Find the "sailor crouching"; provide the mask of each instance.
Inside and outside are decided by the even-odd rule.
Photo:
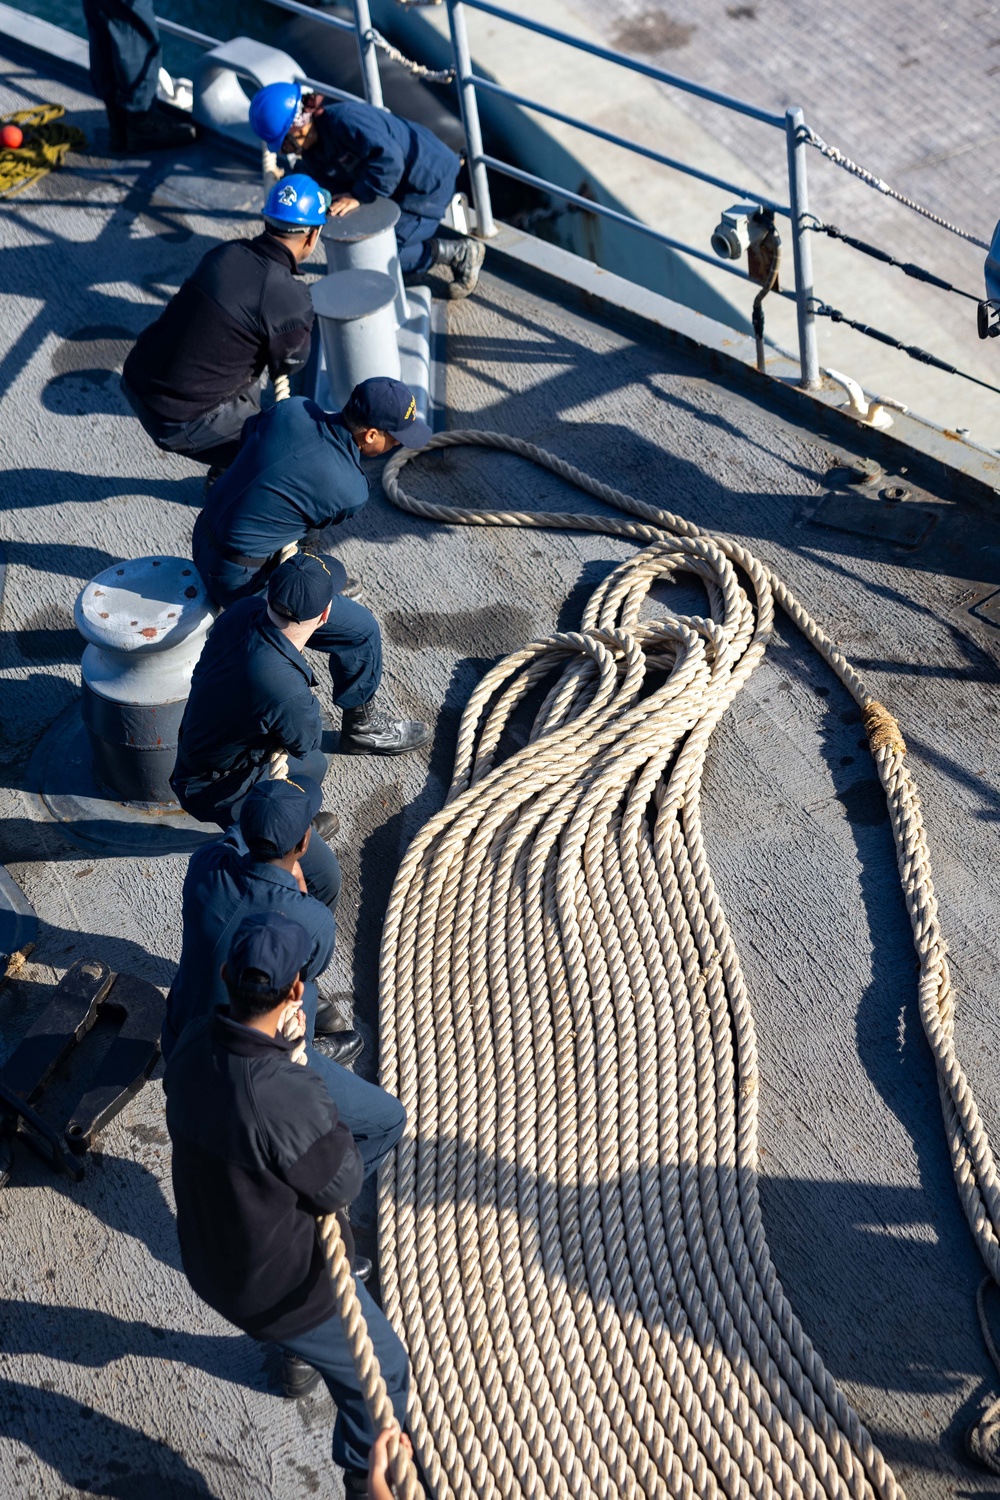
[[[285,549],[296,545],[313,552],[326,551],[328,529],[356,515],[368,500],[369,484],[360,460],[382,456],[401,444],[416,450],[431,440],[432,430],[416,413],[416,399],[403,383],[389,377],[374,377],[356,386],[342,412],[327,412],[310,399],[295,396],[247,420],[236,459],[210,489],[193,530],[193,559],[212,601],[223,609],[243,597],[263,592]]]
[[[347,1495],[366,1494],[368,1454],[375,1437],[335,1302],[317,1231],[317,1216],[344,1210],[361,1189],[364,1158],[328,1090],[313,1069],[291,1061],[293,1044],[277,1033],[281,1017],[302,996],[300,970],[310,953],[310,936],[291,918],[276,913],[248,918],[236,929],[225,964],[229,1007],[187,1024],[168,1062],[164,1080],[167,1126],[173,1147],[172,1174],[183,1268],[194,1291],[223,1317],[254,1338],[276,1343],[321,1373],[338,1408],[332,1443],[332,1460],[344,1469]],[[360,1283],[355,1287],[398,1422],[405,1422],[409,1377],[407,1353],[381,1311]],[[353,1255],[353,1237],[345,1217],[340,1220],[348,1253]]]
[[[164,451],[179,453],[222,470],[235,458],[243,423],[260,409],[262,375],[291,375],[305,365],[309,355],[314,316],[310,296],[298,270],[314,251],[327,214],[330,195],[302,175],[287,178],[273,187],[264,206],[265,231],[252,240],[236,240],[211,249],[152,324],[143,331],[125,362],[121,388],[148,435]]]

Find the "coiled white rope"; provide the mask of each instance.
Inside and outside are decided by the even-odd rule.
[[[860,703],[889,807],[920,966],[920,1013],[937,1062],[945,1122],[962,1204],[991,1271],[997,1273],[998,1186],[991,1151],[953,1045],[953,1001],[920,809],[897,724],[785,586],[743,547],[593,480],[552,455],[500,433],[456,432],[436,436],[428,447],[479,445],[527,457],[631,517],[473,510],[417,500],[401,488],[401,468],[415,456],[402,449],[385,469],[385,494],[406,512],[447,523],[583,529],[631,538],[645,545],[594,591],[579,632],[557,633],[510,656],[487,674],[464,710],[448,802],[417,836],[402,864],[386,913],[381,966],[381,1080],[407,1107],[408,1131],[380,1179],[380,1263],[386,1309],[409,1349],[414,1373],[409,1428],[438,1499],[494,1497],[897,1497],[902,1492],[871,1437],[826,1370],[785,1298],[764,1237],[756,1183],[757,1065],[754,1026],[739,962],[707,861],[701,831],[700,780],[711,732],[766,650],[776,600]],[[652,584],[681,570],[696,574],[707,591],[706,615],[639,614]],[[515,710],[533,690],[543,695],[525,745],[511,728]]]

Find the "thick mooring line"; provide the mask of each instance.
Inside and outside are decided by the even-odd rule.
[[[997,1179],[992,1154],[953,1046],[953,1005],[920,811],[898,726],[786,587],[743,547],[594,481],[553,456],[501,433],[450,432],[430,446],[483,445],[528,457],[630,516],[475,511],[415,500],[399,484],[405,449],[386,466],[385,491],[394,505],[437,522],[584,529],[632,538],[645,546],[595,590],[578,632],[555,634],[505,658],[482,681],[463,714],[449,799],[410,846],[394,887],[385,923],[381,975],[381,1081],[406,1104],[408,1132],[380,1181],[380,1260],[386,1310],[409,1348],[414,1372],[410,1428],[438,1500],[478,1497],[901,1496],[881,1453],[816,1354],[784,1295],[764,1237],[756,1180],[757,1063],[754,1027],[742,973],[703,847],[700,782],[711,732],[765,652],[777,601],[861,704],[889,806],[920,965],[920,1012],[938,1064],[947,1131],[964,1208],[991,1270],[997,1265]],[[709,597],[706,617],[639,616],[650,585],[680,571],[696,574]],[[544,688],[528,743],[497,763],[498,749],[518,703]]]

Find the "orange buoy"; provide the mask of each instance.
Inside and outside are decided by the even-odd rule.
[[[0,140],[5,148],[16,149],[23,144],[23,131],[15,124],[6,124],[0,131]]]

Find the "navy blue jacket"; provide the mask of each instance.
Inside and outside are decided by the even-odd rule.
[[[302,1005],[312,1016],[317,996],[315,980],[328,967],[335,945],[335,922],[329,906],[301,892],[292,873],[250,854],[237,826],[220,838],[202,846],[192,855],[184,881],[182,900],[183,937],[180,964],[167,998],[163,1034],[163,1056],[168,1059],[183,1028],[191,1019],[209,1014],[229,1003],[221,974],[233,932],[244,918],[259,913],[281,912],[300,923],[311,939],[311,953],[299,976],[307,983]]]
[[[178,735],[178,754],[171,783],[182,805],[196,817],[218,822],[220,809],[229,808],[245,794],[274,750],[285,749],[298,759],[320,747],[324,727],[318,703],[311,690],[315,679],[307,660],[269,619],[265,599],[254,597],[236,601],[215,621],[197,663]]]
[[[303,540],[308,531],[343,521],[357,512],[368,499],[369,483],[363,472],[358,447],[337,414],[326,413],[312,399],[289,398],[248,419],[243,428],[238,453],[232,465],[214,482],[201,513],[224,557],[228,553],[267,558],[289,544]]]
[[[252,240],[229,241],[210,250],[153,323],[142,332],[124,364],[124,379],[145,405],[163,420],[188,422],[254,386],[266,367],[273,376],[298,370],[308,360],[314,316],[309,293],[292,252],[267,232]]]
[[[251,1335],[281,1342],[318,1326],[334,1312],[331,1286],[317,1237],[316,1216],[342,1209],[361,1190],[363,1158],[318,1073],[290,1061],[292,1044],[239,1024],[223,1012],[190,1023],[172,1054],[165,1072],[166,1120],[173,1147],[172,1171],[182,1263],[194,1291],[221,1315]]]
[[[330,103],[313,116],[319,140],[303,155],[304,168],[335,195],[348,193],[362,202],[371,202],[380,197],[394,199],[404,212],[440,221],[455,190],[461,159],[426,127],[359,101]]]

